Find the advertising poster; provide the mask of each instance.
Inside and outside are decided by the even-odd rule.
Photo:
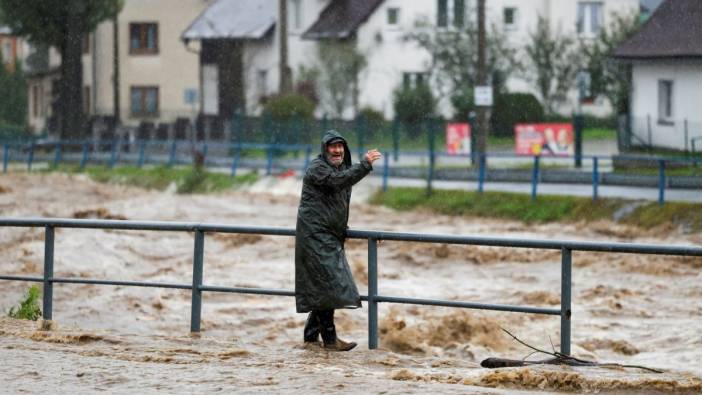
[[[470,154],[471,150],[471,140],[470,142],[471,132],[470,127],[468,123],[448,123],[446,127],[446,148],[447,154],[452,155]]]
[[[515,139],[516,143],[515,150],[515,154],[528,155],[555,156],[569,156],[574,154],[574,135],[572,125],[567,123],[541,123],[537,124],[519,124],[515,125]]]

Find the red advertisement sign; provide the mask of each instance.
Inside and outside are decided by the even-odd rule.
[[[516,143],[515,150],[516,154],[550,156],[566,156],[573,155],[574,151],[574,142],[572,125],[567,123],[542,123],[538,124],[519,124],[515,125],[515,139]]]
[[[471,145],[470,140],[471,134],[470,125],[467,123],[448,123],[446,127],[446,150],[447,154],[451,155],[470,154],[471,150]]]

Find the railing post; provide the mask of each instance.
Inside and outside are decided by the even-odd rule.
[[[273,156],[274,144],[269,144],[267,155],[266,176],[270,176],[272,172],[273,160]]]
[[[572,263],[571,256],[572,250],[564,247],[561,249],[562,257],[561,280],[561,320],[560,324],[561,330],[561,344],[560,342],[561,353],[565,355],[570,355],[571,331],[571,273]]]
[[[664,205],[665,183],[666,183],[665,168],[665,160],[660,159],[662,160],[657,161],[659,162],[659,197],[658,202],[660,206]]]
[[[369,349],[376,349],[378,346],[378,320],[377,303],[375,299],[377,295],[377,240],[374,238],[369,238],[368,241],[368,326],[368,339]]]
[[[140,168],[144,165],[145,161],[145,146],[146,142],[142,140],[143,141],[140,141],[139,149],[139,153],[137,166]]]
[[[532,182],[531,197],[532,201],[536,199],[537,193],[537,188],[540,170],[540,164],[539,166],[540,160],[540,156],[535,154],[533,164],[532,178]]]
[[[389,153],[386,151],[384,154],[383,178],[382,183],[382,188],[383,192],[386,192],[388,187],[389,165]]]
[[[592,183],[593,185],[593,200],[597,200],[598,198],[599,173],[598,166],[598,157],[593,157]]]
[[[61,143],[57,143],[55,147],[54,167],[57,167],[60,162],[61,162],[62,158],[62,145]]]
[[[31,171],[33,160],[35,148],[35,146],[34,142],[32,142],[28,153],[27,168],[28,171]]]
[[[231,167],[231,177],[235,177],[236,175],[238,165],[240,157],[240,147],[236,147],[235,150],[234,156]]]
[[[8,164],[9,160],[9,146],[8,144],[4,144],[3,147],[3,173],[7,173]]]
[[[81,170],[84,169],[85,166],[88,159],[89,148],[89,144],[90,143],[86,142],[83,144],[82,151],[82,155],[81,160],[79,165]]]
[[[483,193],[484,188],[484,184],[486,171],[485,166],[486,168],[486,154],[484,153],[480,153],[479,155],[478,166],[479,166],[478,171],[478,191],[479,193]]]
[[[310,161],[311,151],[312,151],[312,147],[308,145],[306,148],[305,153],[305,159],[304,163],[303,172],[304,173],[309,165]]]
[[[170,154],[169,156],[168,167],[172,167],[175,163],[176,159],[177,147],[177,141],[174,139],[171,145]]]
[[[204,239],[204,232],[196,228],[194,236],[193,276],[191,306],[191,332],[200,332],[202,292],[200,288],[202,284],[203,272]]]
[[[111,169],[113,168],[116,162],[117,156],[117,151],[118,149],[117,144],[117,140],[113,140],[112,142],[110,159],[108,167]]]
[[[53,226],[45,226],[45,242],[44,261],[43,284],[43,320],[52,320],[53,277],[54,249],[54,235],[55,231]]]

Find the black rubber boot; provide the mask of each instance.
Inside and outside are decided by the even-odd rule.
[[[319,342],[320,328],[319,317],[317,311],[311,311],[308,316],[304,330],[304,342],[309,343],[315,343]]]

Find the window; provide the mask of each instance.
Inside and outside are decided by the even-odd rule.
[[[153,54],[158,53],[158,25],[155,23],[130,23],[130,54]]]
[[[673,80],[658,80],[658,119],[659,123],[673,123]]]
[[[465,0],[437,0],[437,27],[444,27],[452,26],[456,27],[464,27],[465,11]]]
[[[403,75],[403,87],[413,89],[420,85],[428,83],[427,82],[428,73],[418,72],[404,72]]]
[[[158,87],[131,87],[131,111],[132,115],[143,116],[149,116],[158,115],[159,108],[158,93]]]
[[[302,1],[304,0],[289,0],[289,25],[292,29],[297,31],[303,29],[304,20],[303,16]]]
[[[11,63],[13,62],[12,51],[12,42],[6,39],[3,43],[2,48],[2,61],[5,63]]]
[[[517,9],[513,7],[507,7],[503,9],[503,23],[506,30],[511,30],[516,28]]]
[[[394,8],[387,8],[387,24],[391,26],[396,26],[399,24],[400,8],[396,8],[392,7]]]
[[[603,11],[602,2],[579,2],[577,10],[577,33],[584,36],[593,36],[599,33],[603,20],[602,9]]]
[[[257,71],[256,80],[256,85],[258,93],[260,98],[264,98],[268,95],[267,82],[267,70],[259,70]]]

